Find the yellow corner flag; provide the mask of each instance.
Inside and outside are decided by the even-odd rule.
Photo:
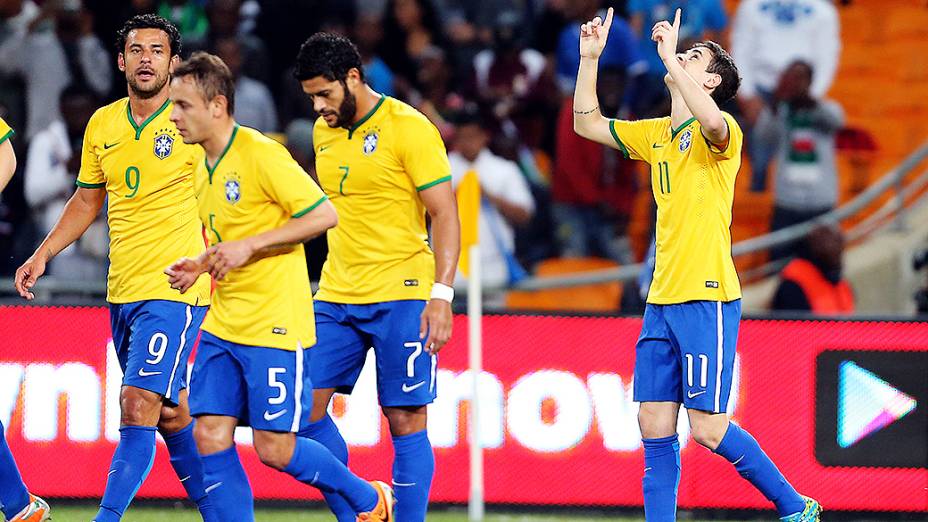
[[[461,252],[458,267],[465,277],[469,276],[470,269],[469,260],[469,251],[471,246],[479,242],[479,218],[481,194],[477,172],[471,169],[464,174],[457,188],[457,204],[461,226]]]

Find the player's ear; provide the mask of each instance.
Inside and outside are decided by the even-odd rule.
[[[350,68],[346,75],[346,82],[353,88],[357,88],[361,82],[360,71],[356,68]]]
[[[721,77],[719,74],[711,73],[710,72],[704,82],[705,88],[710,89],[714,89],[718,87],[721,83]]]
[[[169,73],[173,74],[175,68],[180,62],[181,61],[179,56],[177,55],[173,55],[170,60],[169,67]]]
[[[124,55],[121,51],[117,56],[117,62],[118,68],[121,72],[125,72],[126,68],[125,59]]]

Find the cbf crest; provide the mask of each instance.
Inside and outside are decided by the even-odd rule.
[[[234,173],[230,173],[225,180],[224,185],[225,199],[231,204],[235,204],[241,199],[241,182],[239,176]]]
[[[691,145],[692,139],[692,130],[688,128],[681,134],[679,144],[679,150],[681,153],[686,151]]]
[[[156,157],[163,160],[170,156],[173,150],[174,138],[170,130],[168,129],[159,129],[155,134],[153,151]]]
[[[366,132],[363,137],[362,144],[362,152],[368,156],[372,154],[376,151],[378,146],[380,129],[378,127],[374,127]]]

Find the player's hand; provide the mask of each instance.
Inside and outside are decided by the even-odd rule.
[[[427,304],[421,315],[420,322],[420,339],[428,337],[425,342],[425,348],[428,353],[433,355],[438,353],[445,344],[450,340],[452,332],[452,316],[451,303],[441,299],[431,299]]]
[[[665,63],[670,60],[676,59],[677,48],[682,10],[678,8],[675,13],[674,20],[672,24],[667,21],[661,21],[656,23],[652,29],[651,40],[657,42],[657,50],[660,57]]]
[[[182,294],[186,292],[196,281],[201,274],[205,271],[205,263],[200,259],[185,258],[180,259],[167,268],[164,272],[167,276],[172,289],[178,290]]]
[[[21,266],[16,270],[14,281],[14,285],[20,296],[28,300],[33,300],[35,297],[31,290],[35,284],[39,277],[43,275],[46,269],[47,259],[46,255],[40,252],[36,252]]]
[[[228,272],[244,265],[251,259],[255,252],[255,248],[248,239],[243,240],[219,243],[208,249],[206,253],[208,257],[207,269],[215,280],[222,280]]]
[[[608,34],[612,24],[614,14],[614,10],[610,7],[607,12],[605,22],[598,16],[589,22],[582,24],[580,30],[580,54],[581,58],[598,59],[602,53],[606,44],[608,38]]]

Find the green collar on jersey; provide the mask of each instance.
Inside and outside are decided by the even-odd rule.
[[[386,95],[381,95],[380,99],[372,109],[363,117],[359,121],[353,125],[348,129],[348,139],[350,140],[354,132],[371,118],[374,114],[381,106],[383,104],[387,97]]]
[[[691,118],[687,120],[682,124],[675,130],[671,129],[672,131],[671,140],[673,140],[679,133],[693,122],[696,121],[696,117],[691,117]]]
[[[239,126],[236,122],[233,127],[233,131],[230,137],[228,142],[218,158],[214,166],[212,167],[209,166],[207,158],[204,158],[204,163],[206,167],[208,172],[209,182],[211,185],[212,181],[213,174],[231,147],[236,136]]]
[[[146,126],[164,111],[170,105],[170,99],[167,99],[162,106],[151,115],[147,119],[143,121],[141,125],[137,125],[132,114],[131,103],[127,100],[127,117],[135,132],[135,140],[139,140],[142,132]]]

